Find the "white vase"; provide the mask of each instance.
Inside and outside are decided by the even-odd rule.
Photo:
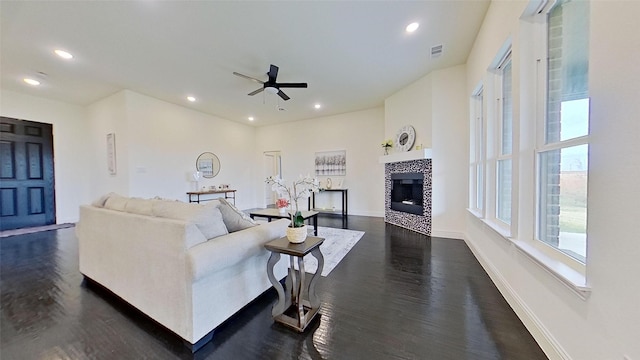
[[[281,207],[283,208],[278,208],[279,214],[286,214],[287,212],[287,208],[285,207]]]
[[[307,227],[305,224],[304,226],[295,228],[289,227],[287,227],[286,231],[286,235],[290,243],[300,243],[304,242],[307,236]]]

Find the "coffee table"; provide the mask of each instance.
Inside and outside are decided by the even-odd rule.
[[[316,282],[324,267],[324,258],[320,250],[320,245],[324,242],[324,238],[308,236],[303,243],[296,244],[290,243],[286,236],[269,242],[264,245],[267,250],[272,251],[267,264],[267,275],[278,294],[278,302],[272,307],[272,315],[275,321],[301,332],[303,332],[317,314],[320,307],[320,302],[315,291]],[[274,275],[274,266],[280,260],[281,254],[289,255],[290,264],[284,288]],[[304,256],[310,253],[317,259],[318,267],[308,283],[305,278]],[[297,259],[298,270],[294,268]]]
[[[289,219],[290,217],[289,213],[282,214],[276,209],[270,208],[265,209],[250,211],[249,215],[253,220],[256,217],[268,218],[267,219],[270,223],[272,219]],[[315,211],[301,211],[301,214],[304,220],[311,219],[312,224],[314,228],[314,235],[317,236],[318,234],[318,217],[319,212]]]

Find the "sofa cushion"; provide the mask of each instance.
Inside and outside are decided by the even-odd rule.
[[[209,204],[205,205],[190,203],[186,203],[175,201],[163,201],[153,201],[153,205],[152,212],[154,216],[182,220],[188,222],[194,223],[207,239],[211,239],[229,233],[222,218],[222,215],[216,204]]]
[[[159,200],[154,200],[138,198],[131,198],[126,202],[125,209],[126,212],[131,213],[148,216],[153,216],[153,202]]]
[[[127,202],[128,202],[129,198],[114,193],[110,193],[104,204],[104,208],[112,210],[121,211],[125,211]]]
[[[233,232],[246,229],[257,225],[257,223],[243,212],[241,211],[224,199],[218,199],[220,204],[218,207],[222,214],[223,220],[229,232]]]
[[[91,203],[91,205],[96,207],[103,208],[104,208],[106,202],[111,196],[116,195],[118,195],[112,192],[102,196]]]

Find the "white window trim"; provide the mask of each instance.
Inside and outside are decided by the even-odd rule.
[[[529,240],[517,239],[510,239],[516,248],[574,292],[582,299],[587,299],[591,292],[591,288],[588,284],[586,273],[586,264],[579,261],[537,238],[537,230],[539,213],[537,196],[538,182],[539,154],[546,151],[589,143],[588,135],[550,144],[545,144],[545,121],[541,120],[546,116],[546,80],[547,64],[545,60],[547,56],[547,14],[557,2],[545,0],[531,0],[523,16],[532,27],[534,50],[534,58],[524,60],[530,61],[536,73],[534,91],[536,100],[535,109],[535,132],[534,136],[535,148],[533,152],[534,162],[534,200],[531,204],[535,218],[531,224],[533,237]]]
[[[514,150],[513,142],[516,137],[513,129],[515,121],[512,110],[511,138],[512,142],[511,152],[507,154],[502,153],[503,139],[504,105],[503,104],[504,95],[503,76],[504,76],[503,69],[508,63],[511,63],[512,75],[513,80],[513,65],[511,53],[511,46],[509,45],[499,64],[496,69],[498,73],[496,80],[497,95],[496,100],[496,128],[497,132],[495,144],[496,158],[494,188],[495,186],[495,201],[494,218],[498,225],[508,232],[509,236],[514,233],[512,227],[513,221],[509,223],[498,217],[499,171],[499,162],[505,160],[511,160],[512,167],[511,180],[511,187],[512,191],[511,196],[511,213],[510,218],[513,220],[515,216],[514,212],[513,199],[517,197],[513,192],[515,173],[513,154]],[[513,86],[512,84],[512,99],[513,97]]]
[[[469,212],[479,218],[484,218],[486,210],[486,127],[486,119],[484,85],[480,83],[473,92],[470,101],[472,111],[470,113],[470,126],[471,124],[470,139],[471,143],[469,161]],[[482,168],[482,183],[478,185],[478,168]],[[479,185],[481,185],[483,190],[481,195],[478,192]],[[483,207],[477,207],[479,201]]]

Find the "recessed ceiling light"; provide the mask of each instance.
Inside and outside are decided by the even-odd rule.
[[[249,117],[248,118],[249,121],[254,121],[254,117],[251,116]]]
[[[33,86],[37,86],[40,85],[40,82],[34,79],[28,78],[24,78],[23,81],[28,84]]]
[[[314,105],[315,110],[316,109],[320,109],[321,108],[321,104],[318,103]]]
[[[187,100],[191,102],[195,102],[196,100],[196,98],[192,96],[187,96]]]
[[[405,28],[406,32],[411,33],[416,31],[419,27],[419,23],[415,22],[414,22],[410,24]]]
[[[66,51],[58,49],[57,49],[53,52],[62,58],[65,59],[72,59],[73,57],[73,55]]]

